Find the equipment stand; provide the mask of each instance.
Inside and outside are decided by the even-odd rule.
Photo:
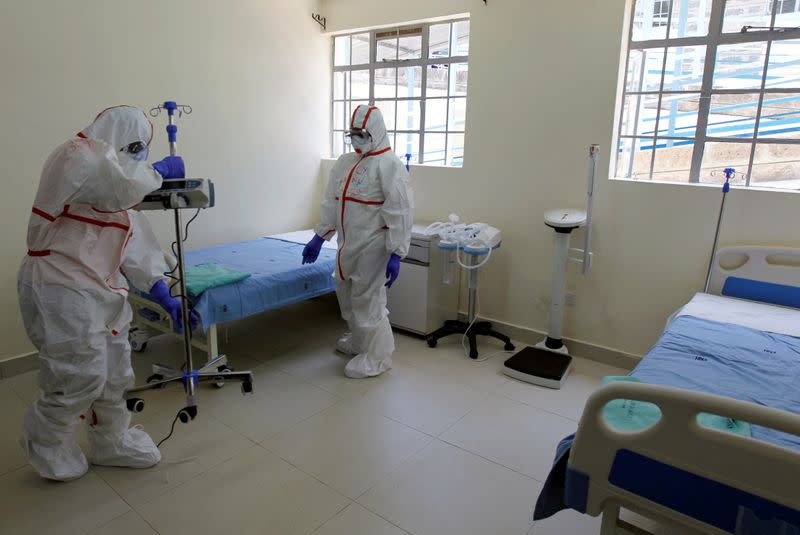
[[[477,347],[477,336],[491,336],[503,342],[505,351],[513,351],[515,347],[507,336],[494,330],[491,322],[481,321],[475,321],[477,312],[478,269],[470,269],[469,274],[469,288],[468,321],[452,320],[445,321],[444,326],[440,328],[427,337],[427,345],[432,348],[436,347],[439,339],[456,334],[465,335],[469,338],[470,350],[469,357],[476,360],[479,354]],[[470,265],[475,266],[478,262],[478,255],[470,255]]]
[[[144,391],[163,388],[180,383],[186,392],[186,405],[177,415],[184,424],[194,419],[198,412],[196,402],[196,386],[202,382],[212,382],[218,385],[230,380],[242,381],[242,394],[251,393],[253,388],[253,377],[250,371],[236,372],[221,366],[225,361],[225,355],[215,356],[209,354],[209,361],[198,370],[193,369],[190,312],[186,286],[183,244],[185,238],[181,214],[182,207],[177,196],[172,204],[174,215],[176,238],[177,266],[179,281],[185,364],[182,370],[161,365],[154,365],[155,375],[148,380],[148,384],[135,387],[126,391],[125,396],[128,409],[134,412],[141,412],[144,408],[144,400],[130,395]],[[169,122],[167,129],[171,156],[177,155],[177,127],[174,116],[178,106],[175,102],[167,101],[159,109],[167,109]]]

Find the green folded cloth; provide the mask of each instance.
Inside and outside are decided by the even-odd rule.
[[[648,428],[661,418],[661,412],[656,404],[634,400],[625,400],[619,399],[609,402],[604,409],[604,417],[609,424],[616,429],[624,431],[637,431]],[[751,433],[750,424],[730,418],[700,412],[698,416],[698,423],[704,427],[750,437]],[[641,383],[643,382],[635,377],[623,376],[607,376],[602,381],[602,385],[621,381]]]
[[[225,268],[214,264],[208,263],[185,267],[185,271],[187,292],[194,297],[199,295],[207,289],[237,282],[249,278],[251,274]]]

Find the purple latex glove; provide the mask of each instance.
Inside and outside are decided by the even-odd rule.
[[[316,262],[322,247],[325,240],[318,235],[316,233],[313,238],[308,242],[304,248],[302,255],[303,260],[302,261],[303,264],[310,264]]]
[[[182,333],[182,318],[181,303],[179,299],[171,295],[170,290],[164,280],[160,280],[150,289],[149,293],[162,307],[170,316],[177,332]],[[199,322],[199,317],[194,311],[190,311],[190,324],[192,331],[196,328]]]
[[[177,156],[168,156],[165,158],[152,164],[153,168],[166,179],[176,179],[185,178],[185,166],[181,157]]]
[[[386,277],[388,280],[385,286],[390,289],[391,287],[398,277],[400,270],[400,263],[401,257],[398,255],[393,253],[390,258],[387,264],[386,271]]]

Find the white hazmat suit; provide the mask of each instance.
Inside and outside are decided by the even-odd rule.
[[[24,416],[22,444],[31,465],[46,479],[69,480],[82,476],[88,469],[87,461],[73,435],[80,420],[89,420],[90,462],[100,465],[148,467],[160,462],[161,455],[150,437],[139,428],[129,428],[131,417],[123,398],[125,390],[134,384],[127,335],[132,315],[127,300],[127,281],[147,292],[163,275],[166,262],[145,216],[129,209],[140,202],[146,194],[160,187],[162,178],[146,161],[137,161],[120,150],[137,141],[150,145],[153,127],[141,110],[124,105],[102,111],[91,125],[59,147],[46,159],[28,228],[28,252],[18,275],[18,292],[21,311],[28,336],[39,351],[41,394]]]
[[[338,238],[338,252],[335,274],[337,295],[343,317],[348,324],[350,334],[341,340],[337,347],[356,356],[346,365],[345,374],[353,379],[377,376],[391,368],[391,356],[394,350],[394,342],[386,307],[386,269],[391,253],[403,257],[407,255],[411,238],[413,201],[406,168],[391,149],[382,115],[379,108],[363,105],[356,108],[351,119],[351,128],[365,129],[371,138],[367,143],[359,143],[353,138],[355,152],[342,155],[333,167],[321,208],[321,223],[314,229],[318,236],[330,241],[335,232]]]

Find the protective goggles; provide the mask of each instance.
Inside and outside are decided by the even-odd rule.
[[[350,142],[352,138],[355,138],[363,143],[371,140],[371,134],[364,128],[351,128],[344,134],[347,141]]]
[[[126,146],[121,148],[119,151],[128,154],[132,158],[136,160],[145,160],[149,152],[147,144],[141,141],[138,141],[131,143]]]

